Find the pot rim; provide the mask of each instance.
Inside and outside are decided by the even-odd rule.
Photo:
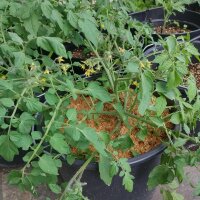
[[[140,14],[142,13],[146,13],[158,10],[164,11],[164,9],[161,5],[160,7],[153,8],[145,10],[146,11],[133,12],[129,13],[129,16],[132,17],[132,15]],[[189,34],[198,32],[200,29],[200,25],[196,25],[196,27],[195,25],[196,29],[188,32],[182,33],[176,33],[173,35],[179,36],[183,35],[187,35],[189,32]],[[198,15],[199,19],[200,17],[200,13],[190,10],[186,9],[185,10],[184,12],[176,12],[177,15],[177,13],[179,14],[186,15],[190,13],[191,14]],[[172,35],[174,34],[165,34],[167,33],[161,34],[153,33],[153,35],[157,35],[166,36]],[[172,15],[170,16],[175,16],[176,18],[176,15]],[[188,22],[186,21],[182,21],[186,23]],[[144,22],[146,21],[142,21],[142,23]],[[176,19],[179,21],[181,20]],[[162,20],[164,19],[159,19]]]

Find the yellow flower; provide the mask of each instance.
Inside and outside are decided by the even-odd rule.
[[[44,74],[49,74],[50,72],[47,68],[44,72]]]
[[[105,27],[105,25],[101,23],[100,25],[103,30]]]
[[[0,79],[6,80],[5,79],[7,78],[6,75],[1,75]]]
[[[42,84],[46,83],[46,79],[44,78],[43,78],[39,80],[41,84]]]
[[[64,61],[63,57],[61,56],[60,56],[55,60],[57,60],[59,64]]]
[[[145,68],[145,66],[143,62],[141,60],[140,65],[140,67],[143,68]]]
[[[32,63],[30,67],[31,72],[32,71],[36,69],[36,67],[34,63]]]
[[[151,62],[147,61],[147,67],[150,68],[152,64]]]
[[[82,64],[79,66],[84,70],[85,70],[85,66],[86,65]]]
[[[85,73],[85,74],[88,78],[91,74],[95,73],[95,71],[92,67],[91,69],[88,69]]]
[[[120,48],[119,46],[119,52],[123,54],[125,51],[125,49],[124,48]]]
[[[137,87],[139,87],[139,83],[136,81],[134,81],[133,84],[134,85]]]
[[[64,72],[65,74],[68,69],[69,69],[69,65],[68,64],[65,64],[61,65],[61,68]]]

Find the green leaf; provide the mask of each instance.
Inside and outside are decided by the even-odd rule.
[[[25,57],[26,59],[24,52],[15,52],[13,53],[15,60],[14,58],[14,63],[15,67],[20,68],[21,66],[22,68],[25,62]]]
[[[139,71],[139,63],[137,62],[132,62],[134,61],[130,62],[129,62],[127,66],[127,71],[133,73],[138,73]]]
[[[174,36],[171,36],[167,37],[166,43],[167,41],[168,50],[170,54],[173,54],[176,49],[176,43],[177,45],[176,38]]]
[[[26,105],[28,109],[31,113],[34,113],[41,112],[43,107],[43,104],[36,99],[32,98],[28,98],[30,99],[26,99]]]
[[[32,143],[33,142],[31,136],[27,134],[23,134],[16,131],[11,131],[10,134],[10,140],[18,147],[23,149],[24,150],[28,150]]]
[[[110,95],[108,91],[106,91],[104,87],[100,86],[98,82],[90,82],[87,88],[86,88],[87,90],[93,97],[98,99],[102,101],[103,102],[110,102],[111,100],[111,99]]]
[[[22,45],[23,44],[23,40],[21,38],[17,33],[9,32],[8,33],[9,35],[12,40],[13,41]]]
[[[149,189],[153,189],[154,188],[160,184],[167,184],[173,181],[174,177],[174,173],[173,172],[169,167],[169,166],[164,165],[160,165],[156,167],[155,167],[151,173],[150,173],[148,182],[147,184]]]
[[[58,175],[58,169],[57,165],[56,160],[53,159],[52,156],[48,155],[44,155],[39,159],[38,164],[39,166],[45,173],[54,175]]]
[[[45,0],[45,1],[41,3],[41,9],[43,14],[46,18],[51,19],[51,16],[53,8],[52,4],[47,0]]]
[[[105,145],[98,135],[94,129],[87,127],[85,128],[82,130],[81,129],[81,133],[85,136],[87,140],[91,142],[96,150],[103,156],[107,156],[107,153],[105,151]]]
[[[141,130],[136,134],[137,138],[138,138],[142,141],[144,141],[146,138],[148,134],[148,132],[146,128],[141,128],[143,129],[139,129]]]
[[[41,139],[42,135],[43,134],[39,131],[33,131],[32,130],[31,135],[33,139],[33,140],[37,140]]]
[[[141,76],[141,82],[142,86],[141,91],[142,95],[141,93],[141,98],[139,106],[139,112],[141,115],[145,115],[144,114],[146,110],[149,106],[151,99],[153,87],[153,81],[151,77],[150,77],[148,73],[142,73]]]
[[[49,187],[51,191],[55,193],[56,194],[60,194],[61,192],[61,187],[59,185],[55,184],[48,184]]]
[[[125,173],[125,176],[123,178],[123,184],[125,187],[125,188],[128,192],[132,192],[133,190],[133,183],[132,176],[131,176],[127,173]]]
[[[181,114],[179,113],[173,113],[170,120],[173,124],[180,124],[181,122]]]
[[[14,106],[14,103],[12,99],[8,98],[1,98],[0,101],[2,105],[9,108]]]
[[[55,134],[51,137],[50,142],[51,146],[57,151],[62,154],[68,154],[70,153],[70,149],[68,144],[67,143],[64,139],[65,139],[64,135],[57,133]]]
[[[45,98],[47,102],[49,105],[53,105],[57,104],[59,100],[57,96],[56,95],[49,92],[46,92],[45,94]]]
[[[105,157],[100,154],[99,167],[100,177],[104,182],[106,185],[110,186],[112,181],[112,177],[110,173],[111,164],[109,163],[111,163],[111,159],[109,157]]]
[[[130,134],[126,134],[126,135],[121,136],[114,140],[113,139],[112,146],[116,149],[124,150],[129,149],[133,146],[133,142],[129,135]]]
[[[37,36],[37,33],[41,23],[40,24],[39,15],[32,13],[29,18],[24,20],[24,26],[27,32],[29,32],[31,35],[36,36]]]
[[[18,155],[19,153],[17,148],[12,141],[9,140],[9,136],[7,135],[4,135],[0,136],[0,156],[1,156],[7,161],[13,161],[15,155]]]
[[[188,79],[188,86],[187,95],[189,99],[190,102],[196,97],[197,93],[196,82],[194,78],[195,77],[192,77]]]
[[[68,127],[66,128],[65,129],[65,134],[67,134],[71,139],[72,137],[74,141],[78,141],[80,138],[80,134],[81,134],[79,130],[75,127]]]
[[[97,47],[99,42],[100,34],[100,33],[97,28],[96,24],[94,22],[87,19],[79,19],[78,22],[78,24],[81,30],[81,32],[83,32],[87,40],[88,40],[93,43],[94,46]]]
[[[68,109],[66,115],[69,121],[76,121],[77,119],[77,114],[76,109],[72,108],[70,109]]]
[[[55,10],[53,10],[52,13],[51,18],[55,21],[56,21],[59,26],[62,31],[63,29],[63,20],[62,15],[59,11]]]
[[[167,103],[166,99],[162,96],[161,96],[157,98],[156,101],[155,107],[156,109],[157,115],[160,116],[166,108],[167,104]]]
[[[50,52],[55,52],[57,55],[62,56],[66,58],[68,57],[67,54],[66,50],[63,44],[62,45],[62,40],[60,38],[54,37],[46,37],[42,36],[44,37],[38,37],[37,40],[37,45],[43,49]]]
[[[19,132],[24,133],[28,133],[26,134],[30,133],[30,131],[33,125],[34,125],[35,119],[32,115],[26,112],[22,113],[20,117]]]
[[[78,28],[78,17],[75,13],[70,10],[69,10],[67,14],[67,18],[71,26],[75,28]]]
[[[192,43],[187,43],[186,50],[193,55],[198,56],[200,55],[200,52],[199,54],[197,47],[196,49]]]
[[[174,70],[170,72],[168,77],[167,84],[168,89],[176,88],[181,82],[182,81],[179,75],[176,70]]]
[[[174,147],[179,148],[177,147],[182,147],[184,144],[185,146],[185,144],[187,141],[187,139],[179,138],[177,138],[174,143]]]

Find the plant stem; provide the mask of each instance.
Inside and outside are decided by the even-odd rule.
[[[95,54],[100,61],[108,77],[109,81],[111,85],[112,90],[114,91],[114,81],[112,76],[111,75],[109,70],[103,60],[100,56],[98,52],[97,53],[97,49],[96,51],[90,41],[88,41],[89,44]]]
[[[81,173],[83,173],[83,172],[91,161],[93,159],[94,155],[93,153],[88,159],[79,169],[75,174],[70,180],[61,196],[59,199],[60,200],[64,200],[64,198],[66,194],[70,189],[70,188],[74,182]]]
[[[14,118],[18,107],[23,97],[27,90],[27,88],[23,88],[25,89],[23,90],[20,97],[17,102],[12,114],[10,118],[10,124],[9,122],[8,132],[7,132],[9,136],[11,130],[12,122],[13,118]]]
[[[157,126],[153,123],[143,118],[143,117],[132,114],[125,112],[126,115],[130,117],[134,118],[147,124],[151,125],[153,127],[157,128]]]
[[[40,142],[35,149],[33,153],[29,159],[26,163],[26,164],[22,169],[22,173],[23,171],[22,175],[23,177],[23,175],[25,171],[25,170],[35,156],[39,150],[45,139],[47,137],[51,127],[53,123],[59,109],[62,103],[66,97],[64,98],[59,100],[59,101],[56,107],[52,117],[48,125],[47,124],[47,128],[45,132],[45,133],[40,141]]]

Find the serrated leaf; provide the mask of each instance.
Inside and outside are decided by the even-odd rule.
[[[90,82],[87,88],[86,88],[87,90],[93,97],[98,99],[102,101],[103,102],[109,102],[111,101],[111,97],[108,91],[106,91],[104,87],[100,86],[99,83],[95,82]]]
[[[110,173],[110,171],[111,163],[110,165],[111,159],[109,157],[105,157],[100,154],[99,167],[100,177],[104,182],[106,185],[110,186],[112,181],[112,177]]]
[[[66,115],[69,121],[76,121],[77,119],[77,113],[76,109],[72,108],[70,109],[68,109]]]
[[[153,81],[150,76],[146,73],[142,73],[141,76],[141,86],[142,84],[141,91],[141,98],[139,106],[139,112],[141,115],[145,115],[144,114],[146,110],[149,106],[149,104],[151,99],[153,87]]]
[[[45,1],[41,3],[41,9],[43,14],[46,18],[51,19],[51,15],[52,13],[53,7],[51,3],[49,1],[45,0]]]
[[[32,143],[33,142],[31,136],[28,134],[23,134],[16,131],[11,131],[10,134],[10,140],[18,147],[23,149],[24,150],[28,150]]]
[[[154,188],[160,184],[166,184],[172,182],[174,178],[174,174],[173,172],[168,166],[164,165],[160,165],[156,167],[151,172],[149,176],[149,179],[147,184],[149,189],[153,189]]]
[[[49,105],[53,105],[57,104],[59,100],[57,96],[56,95],[49,92],[48,92],[46,93],[45,94],[45,98],[47,102]]]
[[[11,142],[8,135],[3,135],[1,136],[0,137],[0,156],[1,156],[7,161],[13,161],[15,155],[18,155],[19,153],[17,148],[12,141]]]
[[[20,119],[20,123],[18,129],[19,127],[19,132],[28,134],[29,132],[30,134],[30,131],[33,125],[34,125],[35,119],[32,115],[26,112],[25,112],[21,114]]]
[[[51,17],[54,21],[56,21],[59,26],[62,31],[63,29],[63,22],[64,24],[63,20],[62,15],[59,11],[54,9],[52,12]]]
[[[17,33],[9,32],[8,33],[9,35],[12,40],[13,41],[22,45],[23,44],[23,40],[21,38]]]
[[[123,184],[125,187],[125,188],[128,192],[132,192],[133,190],[133,181],[131,177],[132,176],[128,176],[130,175],[126,173],[124,177],[123,178]]]
[[[26,105],[28,109],[31,113],[34,113],[41,112],[43,107],[42,103],[38,101],[39,100],[32,98],[28,98],[30,99],[26,99]]]
[[[85,128],[80,132],[85,136],[85,137],[87,140],[91,142],[96,150],[103,156],[107,156],[107,153],[105,151],[105,145],[98,135],[94,129],[87,127]]]
[[[52,157],[53,156],[48,155],[44,155],[39,159],[38,164],[39,166],[45,173],[54,175],[58,175],[58,168],[56,162]]]
[[[25,63],[25,59],[26,57],[24,52],[15,52],[13,53],[14,57],[14,63],[15,67],[20,68],[18,67],[23,67],[24,63]]]
[[[37,36],[38,28],[39,30],[40,24],[39,15],[34,14],[33,12],[29,18],[24,20],[24,26],[27,32],[29,32],[31,35],[36,36]]]
[[[62,45],[62,40],[60,38],[56,37],[46,37],[42,36],[44,37],[38,37],[37,40],[37,45],[43,49],[50,52],[55,52],[57,55],[62,56],[66,58],[67,58],[67,53],[65,48],[63,44]]]
[[[4,106],[9,108],[14,106],[14,103],[12,99],[8,98],[1,98],[0,101],[0,103]]]
[[[157,115],[160,116],[166,108],[167,104],[167,103],[166,99],[162,96],[161,96],[157,98],[156,101],[155,107],[156,109]]]
[[[176,49],[176,43],[177,45],[176,38],[174,36],[170,36],[166,38],[168,39],[166,40],[168,48],[169,53],[172,54]]]
[[[78,22],[78,24],[81,30],[81,32],[83,32],[86,38],[91,42],[92,42],[95,47],[97,47],[99,42],[100,34],[100,32],[99,32],[95,23],[87,19],[79,19]]]
[[[196,96],[197,92],[196,83],[194,78],[189,78],[188,81],[188,88],[187,95],[189,99],[190,103]]]
[[[134,61],[130,62],[129,62],[127,66],[127,71],[133,73],[138,73],[139,71],[139,63],[137,62],[132,62]]]
[[[41,139],[42,135],[43,134],[39,131],[33,131],[32,130],[31,135],[34,140],[38,140]]]
[[[55,193],[56,194],[60,194],[61,192],[61,187],[59,185],[55,184],[48,184],[49,187],[51,191]]]
[[[70,149],[68,144],[67,143],[64,139],[65,139],[64,135],[62,135],[58,133],[54,134],[50,139],[50,143],[53,148],[57,151],[62,154],[66,154],[70,153]]]

